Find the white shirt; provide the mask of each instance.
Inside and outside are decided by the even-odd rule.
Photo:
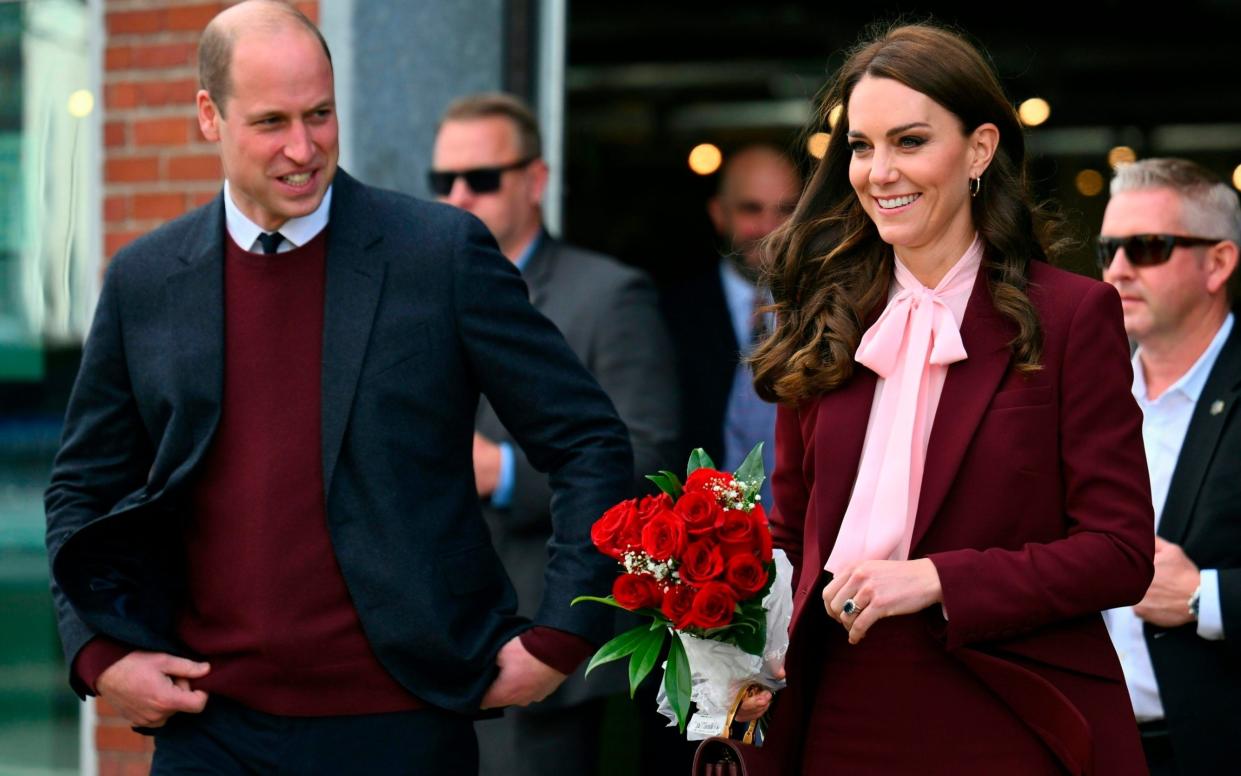
[[[287,252],[304,245],[320,233],[327,225],[332,192],[330,184],[319,206],[309,215],[289,219],[278,230],[284,239],[277,248],[277,253]],[[224,188],[224,198],[226,225],[229,235],[237,245],[251,252],[260,253],[264,252],[258,241],[258,236],[266,231],[249,219],[238,207],[233,199],[229,182],[225,179]]]
[[[1161,519],[1171,480],[1194,410],[1217,358],[1234,325],[1234,316],[1230,313],[1209,345],[1198,359],[1178,380],[1156,399],[1149,400],[1139,349],[1134,355],[1132,392],[1143,413],[1143,439],[1147,456],[1156,526]],[[1104,611],[1105,621],[1121,662],[1137,720],[1141,722],[1163,719],[1164,713],[1148,649],[1143,634],[1143,621],[1134,614],[1132,606]],[[1200,637],[1213,640],[1224,639],[1217,570],[1203,568],[1200,572],[1201,586],[1197,632]]]

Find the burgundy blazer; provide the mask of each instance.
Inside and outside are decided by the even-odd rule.
[[[910,556],[931,558],[941,578],[946,623],[937,605],[922,614],[948,650],[996,693],[1048,746],[1071,773],[1145,773],[1145,767],[1120,667],[1099,611],[1140,601],[1153,576],[1153,516],[1139,410],[1131,394],[1132,373],[1118,294],[1105,284],[1032,261],[1028,293],[1043,326],[1042,370],[1027,376],[1014,369],[1008,344],[1016,330],[994,307],[984,277],[978,277],[959,331],[969,358],[950,366],[931,434]],[[827,574],[821,570],[839,530],[857,471],[877,377],[861,365],[846,384],[797,408],[779,407],[773,533],[796,567],[791,661],[797,649],[799,623],[808,606],[820,606]]]

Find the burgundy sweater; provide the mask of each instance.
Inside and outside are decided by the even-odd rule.
[[[401,686],[377,661],[365,636],[334,553],[328,530],[320,454],[320,386],[326,246],[326,229],[306,245],[275,256],[248,253],[227,239],[225,271],[225,361],[221,421],[191,493],[192,516],[186,529],[188,595],[176,629],[187,646],[210,662],[212,671],[193,687],[227,696],[262,712],[291,716],[381,713],[418,708],[425,705]],[[522,643],[535,657],[564,673],[571,673],[594,647],[575,635],[541,626],[523,634]],[[100,673],[128,651],[126,646],[101,638],[90,641],[74,663],[78,677],[93,689]]]

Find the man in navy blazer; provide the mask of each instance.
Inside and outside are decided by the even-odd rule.
[[[317,28],[288,3],[250,0],[216,16],[200,42],[199,127],[220,148],[226,182],[217,199],[123,248],[107,271],[47,494],[48,546],[61,635],[76,690],[100,694],[157,741],[153,772],[475,773],[478,759],[471,720],[485,709],[528,704],[549,694],[607,634],[612,617],[598,607],[569,607],[574,595],[607,591],[612,563],[590,546],[590,523],[632,487],[632,452],[614,408],[550,322],[530,306],[523,281],[479,221],[458,210],[367,187],[338,170],[331,58]],[[542,601],[532,621],[516,615],[516,598],[480,515],[472,467],[473,428],[480,395],[484,395],[534,467],[551,475],[553,530]]]

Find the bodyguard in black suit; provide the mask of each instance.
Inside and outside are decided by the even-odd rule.
[[[550,235],[542,226],[542,199],[548,175],[537,122],[530,108],[511,94],[485,93],[463,96],[445,110],[436,136],[430,182],[440,200],[478,215],[495,236],[504,255],[518,267],[529,288],[531,303],[557,325],[572,349],[610,397],[631,434],[635,463],[634,495],[653,491],[643,474],[678,466],[672,450],[677,439],[678,401],[670,347],[651,282],[644,274],[611,258],[569,244]],[[616,662],[594,671],[588,680],[570,663],[563,669],[572,676],[548,699],[478,725],[482,776],[537,776],[548,772],[552,762],[559,771],[587,776],[598,771],[607,696],[618,696],[628,686],[624,666]],[[492,406],[485,400],[479,407],[475,448],[479,490],[493,541],[518,594],[518,613],[533,613],[544,594],[544,568],[553,535],[550,506],[553,495],[546,476],[534,469]],[[656,717],[653,705],[636,710]]]
[[[156,734],[155,772],[474,773],[478,757],[470,720],[484,709],[533,702],[552,692],[564,677],[535,655],[549,633],[597,644],[609,635],[610,615],[596,607],[569,607],[574,595],[608,590],[612,564],[590,546],[589,524],[630,489],[633,462],[625,430],[610,403],[549,321],[530,307],[522,281],[479,221],[457,210],[366,187],[339,170],[331,70],[326,46],[311,23],[284,3],[255,0],[225,10],[207,27],[200,54],[199,126],[219,145],[228,186],[212,203],[138,240],[117,255],[107,272],[47,495],[48,545],[62,638],[78,691],[98,691],[134,723]],[[536,469],[550,473],[554,543],[545,571],[546,592],[532,619],[517,616],[514,591],[490,542],[475,493],[471,442],[479,395],[485,395]],[[283,614],[277,589],[293,607],[309,592],[330,588],[339,607],[287,622],[294,635],[322,613],[331,627],[300,643],[259,614]],[[298,330],[253,302],[281,289],[270,278],[323,300],[285,312],[321,324]],[[267,413],[305,421],[264,430],[268,419],[249,394],[273,395]],[[308,461],[296,474],[313,488],[290,488],[288,461]],[[288,328],[290,337],[257,350],[253,340]],[[325,559],[317,568],[295,565],[304,556]],[[339,644],[352,662],[330,664]],[[304,337],[323,343],[305,358]],[[244,404],[252,425],[233,422]]]
[[[1234,772],[1241,761],[1241,559],[1241,347],[1241,329],[1230,306],[1229,283],[1235,281],[1241,230],[1241,210],[1235,190],[1195,163],[1174,159],[1148,159],[1118,170],[1098,241],[1103,277],[1121,292],[1127,331],[1138,346],[1134,359],[1134,394],[1144,412],[1144,435],[1156,515],[1155,577],[1145,597],[1135,608],[1107,611],[1108,626],[1124,668],[1152,774],[1208,774]]]

